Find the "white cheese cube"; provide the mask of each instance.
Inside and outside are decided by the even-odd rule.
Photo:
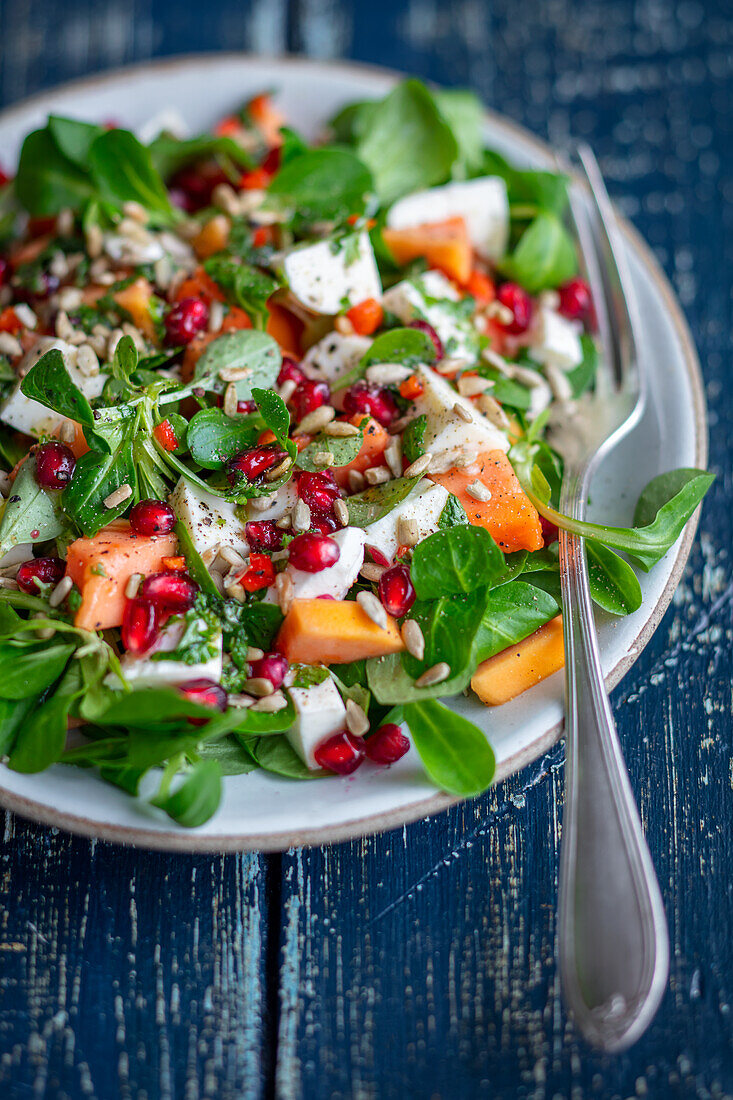
[[[310,769],[319,769],[314,754],[320,744],[346,727],[346,711],[344,703],[334,681],[330,676],[321,683],[307,688],[290,687],[286,688],[295,708],[296,716],[294,724],[285,734],[292,747]]]
[[[203,662],[191,664],[175,660],[152,660],[153,655],[173,651],[179,644],[184,631],[184,623],[178,619],[169,624],[161,633],[154,647],[144,657],[137,657],[127,653],[121,658],[120,667],[128,683],[135,687],[156,687],[177,685],[193,679],[204,678],[218,683],[221,679],[223,667],[222,638],[221,632],[213,635],[211,640],[213,655]],[[114,676],[109,679],[112,686],[119,687],[118,678]]]
[[[47,408],[39,402],[25,396],[21,391],[19,381],[12,393],[6,400],[0,411],[0,419],[16,430],[38,438],[42,435],[50,435],[57,431],[66,418]],[[108,375],[102,373],[89,377],[82,374],[76,367],[78,349],[62,340],[50,336],[40,338],[19,363],[18,368],[19,378],[23,377],[48,350],[57,349],[62,352],[65,365],[73,382],[89,400],[100,396]]]
[[[316,243],[295,248],[284,257],[283,268],[291,293],[303,306],[316,313],[335,315],[368,298],[381,298],[382,288],[368,232],[363,232],[357,235],[350,234],[337,241],[323,240]]]
[[[290,511],[297,504],[298,498],[296,484],[291,480],[276,491],[271,502],[266,509],[260,510],[254,507],[251,501],[247,503],[247,514],[249,520],[276,520],[281,518],[285,513]]]
[[[367,337],[356,335],[343,335],[334,330],[311,347],[301,361],[300,366],[309,377],[323,378],[332,384],[349,371],[356,367],[373,342]]]
[[[510,448],[507,434],[492,424],[479,411],[470,400],[458,394],[447,380],[428,367],[418,367],[416,371],[423,383],[423,393],[414,403],[414,410],[418,415],[426,414],[427,422],[424,440],[425,450],[433,455],[430,470],[435,473],[444,472],[456,465],[470,463],[479,454],[498,449],[506,452]],[[471,421],[465,420],[455,411],[458,406]]]
[[[482,257],[492,260],[499,260],[506,251],[509,229],[509,206],[505,181],[499,177],[488,176],[465,181],[454,182],[407,195],[392,206],[387,216],[387,224],[390,228],[407,229],[426,223],[442,221],[448,217],[464,217],[472,245]]]
[[[384,293],[382,300],[384,308],[395,315],[403,324],[408,325],[416,319],[424,320],[434,328],[440,339],[447,357],[464,359],[470,362],[477,358],[479,350],[478,333],[470,319],[463,316],[458,310],[459,294],[449,280],[438,271],[430,271],[411,280],[404,280],[396,284]]]
[[[293,581],[293,594],[295,599],[312,599],[321,596],[331,596],[337,600],[343,600],[356,580],[364,560],[365,531],[361,528],[355,527],[346,527],[329,536],[339,545],[340,555],[339,560],[332,566],[315,573],[305,572],[288,565],[286,570]]]
[[[565,371],[570,371],[582,362],[583,354],[578,325],[547,306],[543,306],[538,311],[533,329],[533,342],[528,349],[531,356],[535,361],[543,365],[553,365]]]
[[[373,547],[379,551],[389,560],[393,559],[401,542],[398,532],[398,527],[401,519],[413,519],[417,523],[420,541],[438,530],[439,519],[449,495],[448,491],[442,486],[423,477],[406,498],[381,519],[365,527],[365,542],[368,547]]]
[[[178,518],[185,526],[197,551],[208,566],[217,555],[219,545],[228,546],[244,556],[248,551],[243,521],[237,516],[234,503],[225,500],[194,485],[186,478],[181,478],[169,497],[169,501]]]

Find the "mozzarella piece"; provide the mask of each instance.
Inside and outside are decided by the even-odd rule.
[[[258,510],[254,508],[251,501],[247,505],[248,520],[276,520],[280,518],[297,504],[298,499],[297,488],[293,480],[280,487],[273,495],[273,499],[266,510]]]
[[[478,333],[469,319],[458,315],[452,304],[458,302],[460,297],[453,285],[441,272],[430,271],[411,280],[403,280],[385,292],[382,299],[384,309],[394,314],[402,323],[408,325],[415,319],[427,321],[436,331],[443,345],[446,356],[474,361],[477,357],[479,349]]]
[[[184,623],[179,620],[169,624],[161,633],[154,647],[144,657],[137,657],[127,652],[120,660],[120,667],[128,683],[137,687],[160,687],[180,684],[192,679],[203,678],[217,682],[221,680],[223,668],[223,650],[221,633],[214,635],[211,640],[215,654],[203,662],[192,664],[174,660],[151,660],[154,653],[170,652],[178,646],[184,631]],[[111,686],[120,687],[118,678],[113,676]]]
[[[486,176],[466,181],[454,182],[407,195],[392,206],[387,216],[387,226],[396,229],[409,229],[425,223],[442,221],[447,218],[459,216],[464,217],[472,245],[480,255],[489,260],[498,260],[505,254],[509,231],[509,206],[505,181],[499,177]]]
[[[417,523],[420,541],[437,530],[441,514],[450,494],[444,487],[423,477],[416,485],[410,494],[384,517],[365,528],[365,541],[367,546],[376,548],[389,560],[393,559],[400,544],[398,533],[398,526],[401,519],[414,519]]]
[[[288,565],[286,570],[293,581],[293,594],[295,599],[312,599],[321,596],[331,596],[337,600],[343,600],[356,580],[364,560],[365,532],[361,527],[346,527],[329,536],[338,544],[340,552],[339,560],[332,566],[315,573],[308,573]]]
[[[16,430],[38,438],[42,435],[52,435],[66,419],[38,402],[25,396],[21,391],[19,381],[12,393],[6,400],[0,411],[0,419]],[[55,348],[62,352],[66,368],[73,382],[90,401],[101,394],[108,376],[103,372],[88,378],[76,368],[77,348],[59,339],[48,336],[40,338],[18,364],[19,378],[23,378],[45,353]]]
[[[322,378],[333,384],[349,371],[356,367],[373,342],[367,337],[356,335],[343,335],[334,330],[311,347],[301,361],[300,366],[309,377]]]
[[[330,676],[323,682],[307,688],[287,687],[286,689],[293,703],[296,715],[295,722],[285,734],[293,749],[310,769],[319,769],[314,754],[320,744],[346,726],[346,711],[344,703],[334,681]]]
[[[316,313],[335,315],[368,298],[381,298],[382,288],[368,232],[362,232],[357,236],[349,235],[337,241],[323,240],[316,243],[295,248],[285,256],[283,264],[284,272],[291,293],[303,306]]]
[[[579,331],[576,324],[549,307],[544,306],[539,309],[533,330],[533,342],[529,348],[530,355],[535,361],[543,365],[553,365],[565,371],[570,371],[582,362],[583,354]]]
[[[433,455],[430,467],[431,472],[441,473],[455,466],[472,462],[478,454],[493,450],[501,450],[505,452],[510,448],[507,434],[489,422],[468,398],[463,397],[456,392],[447,380],[428,367],[419,366],[415,369],[423,384],[423,393],[414,403],[414,409],[417,415],[426,414],[427,422],[424,440],[425,450]],[[455,411],[458,406],[471,421],[465,420]]]
[[[178,518],[185,526],[197,551],[208,566],[217,556],[219,545],[229,546],[244,557],[248,552],[243,521],[237,516],[234,503],[225,500],[194,485],[183,476],[169,497],[169,501]]]
[[[0,569],[4,569],[16,565],[18,565],[33,558],[33,543],[19,543],[7,551],[0,559]]]

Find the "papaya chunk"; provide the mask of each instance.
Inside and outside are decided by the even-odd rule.
[[[522,641],[489,658],[479,665],[471,681],[471,687],[486,706],[497,706],[509,701],[564,667],[564,656],[562,616],[557,616]]]
[[[340,467],[334,467],[331,471],[340,488],[348,488],[348,473],[353,470],[362,473],[367,469],[381,464],[385,449],[389,444],[390,439],[389,435],[382,425],[373,418],[369,418],[364,430],[362,445],[356,457],[347,465]],[[356,413],[351,418],[351,423],[358,427],[364,419],[364,413]]]
[[[387,630],[382,629],[370,619],[356,601],[321,600],[317,599],[293,600],[279,632],[275,647],[292,663],[322,664],[326,665],[342,663],[400,652],[405,648],[395,620],[388,616]]]
[[[430,266],[438,269],[450,278],[462,284],[466,283],[470,277],[472,266],[472,247],[464,218],[460,216],[403,229],[385,227],[382,231],[383,239],[398,264],[403,265],[423,256]]]
[[[511,552],[524,549],[530,551],[540,549],[544,545],[539,515],[522,489],[509,460],[503,451],[496,450],[479,455],[476,462],[465,468],[453,468],[443,473],[429,473],[427,477],[443,486],[458,498],[466,513],[470,523],[487,529],[503,552]],[[490,493],[490,500],[480,502],[468,492],[469,485],[478,480]]]
[[[133,533],[128,521],[118,520],[101,529],[94,537],[77,539],[69,545],[67,553],[67,573],[81,591],[82,601],[75,617],[76,627],[95,631],[121,625],[126,601],[125,589],[130,576],[135,573],[148,574],[163,569],[163,558],[174,556],[178,547],[177,538],[173,534],[162,536],[143,536]]]
[[[154,341],[158,340],[154,322],[150,312],[150,301],[153,294],[153,288],[145,278],[141,277],[114,294],[114,300],[130,314],[133,324],[147,337]]]

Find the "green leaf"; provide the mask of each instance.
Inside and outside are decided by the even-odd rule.
[[[153,165],[150,153],[130,131],[114,129],[102,133],[91,145],[88,156],[88,166],[101,200],[119,206],[128,201],[138,201],[150,215],[156,215],[165,222],[173,221],[175,217],[164,183]]]
[[[186,438],[188,448],[193,459],[197,464],[207,469],[221,469],[231,457],[237,453],[250,447],[255,443],[260,433],[256,418],[246,415],[229,416],[219,408],[206,408],[196,413],[189,422]]]
[[[605,610],[616,615],[626,615],[638,610],[642,602],[642,594],[639,582],[633,570],[629,564],[610,549],[593,540],[586,540],[586,547],[591,593],[594,601]]]
[[[520,170],[513,167],[497,152],[486,150],[483,157],[482,174],[499,176],[505,180],[513,217],[531,218],[538,212],[543,211],[561,217],[566,209],[568,201],[568,177],[562,174],[533,170]]]
[[[596,377],[598,364],[598,350],[595,340],[590,336],[585,334],[581,336],[581,345],[583,353],[583,359],[579,365],[567,373],[567,378],[570,384],[573,398],[576,399],[592,387]]]
[[[201,135],[181,140],[162,133],[147,146],[153,166],[162,179],[167,180],[179,169],[189,164],[214,157],[227,157],[235,164],[245,168],[252,167],[254,162],[250,154],[237,142],[226,136]]]
[[[420,478],[397,478],[383,484],[378,485],[346,498],[346,503],[349,510],[349,524],[353,526],[366,527],[384,517],[408,496]]]
[[[433,599],[443,595],[468,593],[477,588],[489,586],[501,575],[505,568],[504,557],[486,528],[469,525],[459,525],[451,528],[437,531],[417,545],[414,550],[411,568],[411,578],[418,597],[422,599]]]
[[[328,453],[334,456],[333,468],[346,466],[356,458],[360,451],[363,443],[363,429],[353,436],[339,437],[333,437],[322,434],[318,436],[297,455],[295,462],[296,466],[303,470],[314,472],[322,470],[323,466],[315,462],[315,456],[321,453]]]
[[[402,444],[403,454],[406,460],[410,464],[414,462],[425,453],[425,444],[424,439],[427,426],[427,414],[421,414],[409,423],[404,430],[402,438]]]
[[[87,173],[81,169],[63,154],[47,128],[29,133],[23,144],[15,184],[15,194],[20,204],[34,217],[56,216],[63,208],[80,209],[94,194],[94,187]]]
[[[268,389],[274,385],[282,362],[282,356],[276,341],[266,333],[250,330],[242,330],[225,334],[212,341],[206,348],[196,364],[194,382],[221,393],[228,384],[220,379],[219,372],[224,369],[248,370],[247,376],[235,381],[239,401],[252,400],[254,387]]]
[[[506,257],[500,267],[504,275],[518,282],[528,291],[534,294],[546,289],[556,288],[574,275],[577,269],[577,258],[574,244],[559,218],[553,214],[542,212],[536,217],[522,235],[513,253]]]
[[[88,163],[89,151],[94,140],[104,132],[99,126],[78,120],[54,115],[49,115],[47,124],[47,128],[62,154],[86,173]]]
[[[477,661],[474,655],[474,641],[482,623],[488,592],[484,587],[470,593],[416,601],[410,612],[410,618],[419,624],[425,641],[425,652],[423,660],[419,660],[408,654],[402,655],[403,667],[414,680],[436,664],[444,662],[449,665],[452,679],[462,674],[468,679],[475,669]]]
[[[455,796],[466,797],[480,794],[490,786],[494,775],[495,765],[494,754],[483,733],[471,722],[434,701],[407,704],[404,709],[404,718],[410,730],[413,741],[428,775],[440,788]]]
[[[71,644],[61,643],[51,644],[45,642],[22,647],[8,643],[0,644],[0,660],[2,660],[3,676],[0,682],[0,698],[13,699],[20,699],[43,692],[60,677],[75,647]]]
[[[399,327],[378,335],[358,364],[338,378],[332,386],[332,391],[336,392],[346,388],[362,378],[370,365],[383,363],[398,364],[410,369],[420,364],[431,363],[435,357],[434,345],[428,336],[421,330],[407,327]]]
[[[15,479],[0,520],[0,557],[20,543],[38,543],[52,539],[63,533],[67,526],[60,504],[60,493],[43,490],[37,482],[35,457],[29,457],[22,465]]]
[[[54,694],[33,711],[18,733],[16,743],[10,755],[8,766],[15,771],[25,773],[36,773],[44,770],[60,759],[63,753],[66,739],[69,712],[72,704],[85,687],[79,662],[73,660]]]
[[[257,742],[252,751],[258,764],[266,770],[288,778],[299,779],[309,779],[322,777],[324,773],[311,771],[294,751],[290,744],[284,736],[264,737]]]
[[[246,312],[257,329],[264,329],[268,316],[267,300],[279,288],[280,283],[269,275],[250,265],[224,256],[214,256],[204,262],[204,269],[224,292],[228,301]]]
[[[73,381],[66,367],[62,352],[58,349],[50,349],[31,368],[21,383],[21,392],[27,397],[35,400],[63,416],[74,420],[88,427],[93,427],[95,422],[91,407],[87,399]]]
[[[203,759],[194,765],[181,784],[171,793],[159,794],[151,800],[151,804],[165,811],[171,818],[184,827],[193,828],[202,825],[211,818],[218,808],[220,802],[222,786],[221,781],[222,771],[217,759]]]
[[[458,158],[453,167],[453,174],[462,178],[477,171],[481,167],[484,144],[483,140],[484,106],[473,92],[462,89],[446,89],[434,93],[435,100],[441,113],[450,126],[458,146]]]
[[[442,530],[469,523],[468,517],[461,503],[455,495],[450,493],[440,516],[438,524],[439,529]]]
[[[192,578],[203,592],[219,600],[219,594],[210,574],[196,548],[191,538],[190,532],[184,523],[178,520],[175,526],[175,532],[178,539],[179,548],[186,560],[187,570]]]
[[[129,506],[132,498],[127,498],[114,508],[108,508],[104,502],[108,496],[123,485],[129,485],[133,490],[133,499],[136,494],[137,472],[131,438],[125,438],[110,455],[91,449],[77,461],[71,481],[63,493],[63,503],[66,512],[81,529],[85,537],[91,537],[114,519],[123,514]]]
[[[334,146],[308,150],[288,161],[275,176],[268,189],[264,208],[289,215],[297,232],[316,222],[325,221],[341,224],[351,215],[364,213],[367,195],[372,189],[372,178],[368,168],[351,150]]]
[[[418,80],[407,80],[397,85],[380,103],[369,108],[357,145],[358,155],[371,171],[379,198],[383,204],[390,204],[407,193],[443,182],[448,178],[459,151],[457,140],[427,88]]]
[[[276,438],[276,442],[294,459],[297,452],[296,446],[289,437],[290,417],[286,405],[277,392],[257,388],[252,390],[252,396],[265,423],[266,427],[272,431]]]
[[[515,580],[494,589],[489,593],[475,643],[477,664],[527,637],[559,613],[560,609],[556,600],[543,590],[521,580]]]
[[[229,735],[219,740],[203,743],[196,751],[203,760],[212,759],[219,763],[222,775],[226,776],[242,774],[246,774],[257,769],[258,765],[252,755],[240,740],[233,735]]]
[[[402,654],[393,654],[383,657],[366,660],[366,672],[368,685],[377,701],[386,706],[451,696],[463,691],[468,686],[473,670],[472,665],[466,665],[447,680],[429,687],[419,688],[415,686],[414,679],[404,668]]]
[[[27,718],[38,706],[40,697],[36,695],[31,695],[21,699],[0,699],[0,756],[9,755],[15,743],[18,732],[25,722]]]

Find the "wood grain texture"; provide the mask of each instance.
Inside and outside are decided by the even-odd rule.
[[[115,850],[10,820],[2,848],[0,951],[0,1096],[66,1098],[306,1097],[566,1100],[733,1096],[733,845],[730,826],[733,795],[731,508],[731,275],[733,265],[733,17],[725,1],[527,0],[520,8],[509,0],[371,0],[255,0],[203,6],[190,0],[5,0],[0,7],[0,99],[6,103],[57,81],[149,56],[203,49],[300,50],[319,57],[343,56],[402,68],[448,84],[469,83],[493,106],[561,146],[570,136],[587,138],[598,151],[613,196],[651,244],[678,291],[700,350],[710,407],[711,465],[719,476],[703,513],[700,538],[681,588],[649,648],[614,695],[615,712],[667,906],[673,950],[670,987],[653,1027],[628,1054],[601,1058],[582,1045],[562,1010],[554,961],[555,909],[562,796],[562,747],[484,798],[386,836],[278,857],[189,858]]]

